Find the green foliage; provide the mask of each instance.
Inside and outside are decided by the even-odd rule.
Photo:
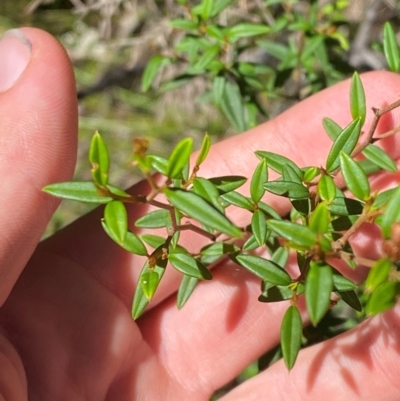
[[[212,265],[227,257],[234,263],[256,277],[261,283],[260,303],[290,301],[281,326],[281,345],[283,358],[288,369],[292,369],[302,345],[302,323],[299,298],[305,298],[306,310],[313,326],[320,326],[337,302],[365,315],[374,315],[392,307],[400,294],[400,277],[398,270],[400,255],[400,187],[382,191],[371,190],[370,179],[366,164],[376,170],[397,171],[396,163],[379,145],[380,139],[395,134],[395,129],[381,136],[365,127],[366,111],[364,90],[359,74],[354,74],[350,87],[350,113],[352,120],[344,129],[330,118],[323,119],[323,127],[333,142],[323,166],[300,166],[285,156],[263,150],[256,151],[259,162],[250,178],[249,187],[242,189],[248,178],[239,175],[206,178],[201,176],[201,165],[206,162],[210,147],[210,137],[205,135],[197,155],[193,157],[193,140],[189,138],[179,141],[168,158],[147,154],[147,143],[135,140],[134,162],[148,182],[149,193],[130,194],[109,183],[109,157],[103,138],[96,131],[89,152],[93,182],[70,182],[47,185],[43,190],[57,197],[105,205],[102,224],[106,233],[125,250],[141,257],[144,265],[133,298],[132,315],[135,320],[140,317],[155,294],[166,269],[173,268],[183,275],[177,295],[177,308],[183,308],[195,290],[198,281],[212,279]],[[212,89],[213,98],[225,111],[237,128],[244,129],[249,125],[250,108],[237,79],[228,78],[218,56],[227,43],[234,47],[243,40],[268,34],[272,28],[247,23],[230,29],[207,23],[230,2],[204,0],[190,10],[191,21],[180,19],[173,22],[173,26],[192,31],[178,45],[191,60],[188,67],[193,72],[204,71],[216,77]],[[381,228],[383,255],[374,259],[363,258],[353,251],[350,239],[366,221]],[[354,268],[361,264],[371,268],[364,287],[343,276],[334,266],[333,260],[342,261]],[[267,202],[271,194],[292,207],[291,212],[283,217]],[[150,206],[151,210],[130,223],[126,204]],[[248,223],[239,225],[229,218],[228,209],[240,208],[249,216]],[[193,249],[186,249],[183,231],[204,237]],[[288,65],[292,63],[289,50],[269,43],[269,47]],[[372,127],[376,127],[381,116],[399,106],[399,101],[376,111]],[[323,36],[306,42],[306,51],[311,52],[324,44]],[[245,71],[249,74],[250,67],[230,65],[230,74],[237,78]],[[308,32],[313,29],[307,22],[297,19],[292,24]],[[288,270],[288,260],[297,261],[297,271]],[[362,164],[359,159],[362,155],[366,158]]]

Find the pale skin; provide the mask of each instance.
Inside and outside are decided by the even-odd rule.
[[[0,400],[15,401],[131,401],[178,400],[207,401],[213,392],[231,380],[250,363],[276,344],[279,338],[280,322],[287,304],[262,304],[258,302],[259,284],[252,276],[232,265],[219,265],[214,270],[214,280],[200,284],[186,306],[178,312],[173,295],[177,289],[180,276],[168,269],[159,292],[147,313],[135,323],[131,318],[130,309],[132,296],[143,261],[122,251],[102,232],[99,211],[84,217],[39,245],[39,239],[59,202],[40,190],[46,184],[71,179],[74,167],[77,139],[77,106],[74,79],[70,63],[62,47],[47,33],[34,29],[22,29],[32,45],[32,54],[28,65],[14,85],[0,94],[0,169],[1,173],[0,220],[2,224],[0,243],[0,354]],[[273,401],[367,400],[392,401],[399,400],[400,336],[400,309],[397,307],[381,316],[371,319],[344,335],[302,351],[293,370],[289,374],[282,361],[225,395],[223,401],[267,399]],[[232,173],[249,176],[258,162],[254,150],[270,150],[291,157],[300,165],[322,165],[331,143],[323,132],[321,120],[325,115],[344,125],[349,122],[348,99],[349,82],[344,82],[318,94],[270,121],[244,134],[215,145],[200,172],[205,177]],[[385,71],[362,75],[369,106],[382,107],[400,97],[400,76]],[[379,252],[378,231],[369,239],[363,230],[353,243],[361,255],[374,256]],[[400,111],[395,110],[383,119],[378,132],[384,132],[400,124]],[[397,183],[399,174],[379,176],[373,180],[376,189]],[[400,140],[389,138],[384,145],[396,160],[400,155]],[[248,216],[236,213],[231,216],[238,224],[245,224]],[[140,215],[145,208],[130,208],[131,219]],[[188,234],[185,240],[189,244],[198,241],[198,234]],[[143,193],[147,188],[143,182],[132,190]],[[271,202],[283,212],[286,207],[270,197]]]

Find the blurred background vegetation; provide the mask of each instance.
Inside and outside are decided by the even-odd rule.
[[[79,160],[76,171],[76,179],[90,179],[87,157],[89,139],[96,129],[101,132],[110,148],[113,160],[112,179],[116,185],[129,186],[140,178],[130,162],[132,154],[132,139],[141,137],[150,140],[150,151],[166,157],[173,145],[184,136],[192,136],[198,145],[206,131],[211,135],[214,142],[273,117],[303,98],[350,75],[355,70],[362,71],[385,68],[381,47],[382,23],[390,20],[398,32],[400,25],[399,4],[397,0],[325,0],[311,1],[289,0],[217,0],[213,1],[169,0],[0,0],[0,33],[17,26],[33,26],[42,28],[56,36],[66,48],[74,65],[78,90],[80,114]],[[88,210],[83,205],[61,205],[48,230],[49,234]],[[252,25],[268,27],[268,31],[257,35],[242,34],[231,40],[220,40],[219,35],[230,36],[226,29],[240,25],[245,28]],[[141,83],[144,69],[153,56],[168,62],[161,64],[144,91]],[[215,99],[216,81],[223,76],[229,85],[226,105]],[[221,46],[213,58],[223,61],[222,68],[213,59],[204,64],[208,48]],[[202,11],[202,4],[216,4],[215,12]],[[243,121],[235,121],[234,117],[243,114]]]
[[[95,130],[99,130],[109,146],[112,159],[111,181],[116,185],[126,187],[141,179],[131,162],[134,137],[149,139],[151,153],[167,156],[172,146],[185,136],[193,137],[198,147],[206,131],[214,142],[270,119],[302,99],[351,75],[355,69],[360,72],[386,68],[382,50],[382,26],[387,21],[391,22],[400,40],[400,4],[398,0],[204,0],[200,1],[184,0],[0,0],[0,35],[7,29],[22,26],[40,27],[56,36],[67,49],[75,70],[79,101],[80,120],[78,160],[76,179],[90,179],[90,167],[86,157],[90,139]],[[341,310],[335,309],[335,315],[329,314],[318,327],[305,329],[304,345],[308,345],[333,336],[355,324],[357,319],[341,318]],[[48,228],[47,236],[88,210],[83,204],[69,202],[61,205]],[[217,398],[231,387],[252,376],[278,358],[280,351],[277,347],[252,365],[212,399]]]

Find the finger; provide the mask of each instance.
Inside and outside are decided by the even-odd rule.
[[[51,182],[70,179],[74,169],[77,126],[77,109],[75,83],[70,62],[61,45],[47,33],[36,29],[26,28],[7,32],[0,43],[0,172],[1,176],[0,219],[2,226],[2,241],[0,245],[0,305],[3,303],[41,237],[47,223],[58,203],[53,199],[42,192],[42,187]]]
[[[351,119],[349,108],[349,81],[345,81],[318,94],[302,102],[275,119],[257,127],[246,133],[229,139],[214,145],[207,160],[201,168],[199,175],[208,177],[232,174],[250,177],[258,161],[254,154],[255,150],[266,150],[282,154],[291,158],[301,166],[312,165],[323,165],[331,144],[330,140],[323,130],[321,119],[328,116],[344,127]],[[49,250],[56,251],[84,265],[98,280],[111,289],[130,307],[133,290],[141,267],[144,263],[143,259],[128,254],[110,241],[103,232],[99,222],[102,211],[96,211],[66,228],[43,245]],[[373,72],[362,76],[369,105],[379,107],[395,100],[400,92],[400,79],[398,75],[385,72]],[[164,299],[176,290],[178,275],[168,269],[155,298],[155,304]],[[400,113],[395,109],[385,120],[385,130],[396,124],[400,124]],[[270,196],[266,199],[282,212],[287,211],[289,204],[276,197]],[[240,210],[230,216],[239,224],[248,224],[249,214]],[[135,206],[130,209],[130,218],[132,222],[146,212],[146,206]],[[194,235],[184,236],[188,247],[198,247],[199,237]],[[136,193],[147,194],[149,190],[148,186],[142,182],[131,190]],[[371,122],[373,115],[369,112],[367,118],[367,126]],[[71,249],[69,245],[72,240],[77,245]],[[109,267],[118,265],[118,269]],[[243,190],[248,193],[248,187]]]
[[[392,401],[398,400],[399,396],[400,340],[400,307],[368,320],[356,328],[330,340],[301,351],[295,366],[292,371],[288,372],[282,361],[274,365],[253,379],[243,384],[221,399],[221,401],[236,401],[245,399],[249,401],[261,400],[268,388],[268,399],[272,401],[287,400],[298,401],[302,400],[313,401],[318,401],[322,399],[334,400],[365,401],[369,400]]]

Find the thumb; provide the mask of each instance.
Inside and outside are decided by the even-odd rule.
[[[75,165],[77,126],[77,105],[74,76],[69,59],[62,47],[53,37],[42,31],[30,28],[7,31],[0,42],[0,219],[2,230],[0,240],[0,306],[4,303],[15,282],[40,239],[46,225],[57,205],[57,201],[42,192],[42,187],[51,182],[70,179]]]

